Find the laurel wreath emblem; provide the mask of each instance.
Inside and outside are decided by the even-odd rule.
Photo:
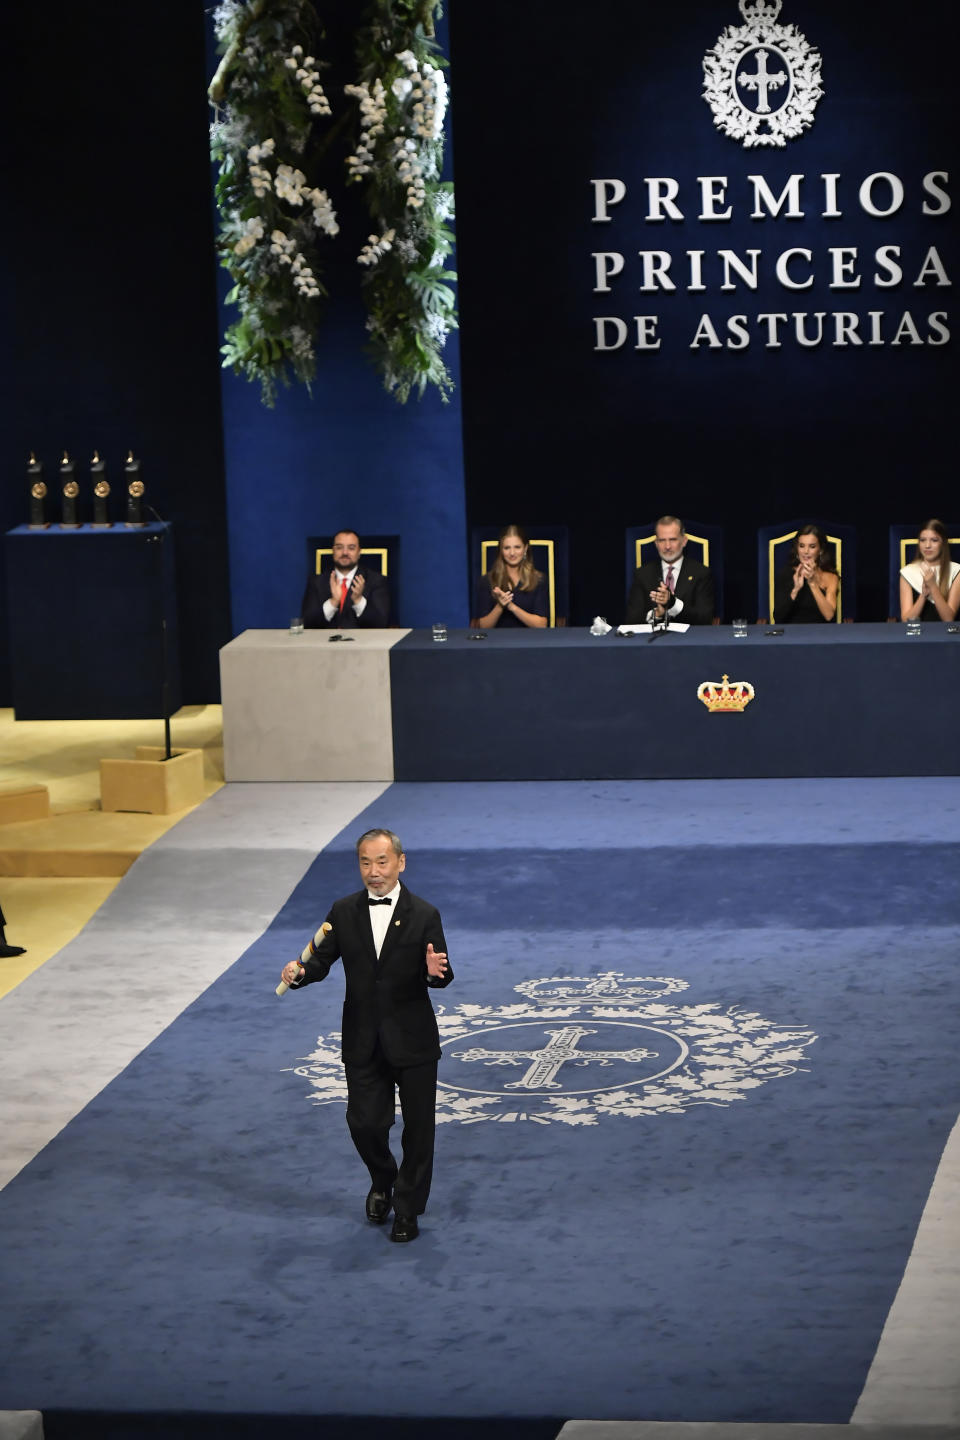
[[[821,81],[821,55],[794,26],[755,21],[744,26],[728,26],[704,58],[704,98],[713,112],[714,124],[729,137],[742,143],[746,148],[773,145],[783,147],[789,139],[795,139],[813,124],[817,103],[824,93]],[[774,50],[790,72],[790,94],[782,106],[767,115],[752,111],[738,97],[735,78],[738,63],[745,53],[763,46]]]
[[[785,1077],[805,1068],[806,1048],[818,1039],[813,1031],[780,1024],[737,1006],[724,1007],[717,1003],[681,1005],[639,1001],[637,990],[649,977],[625,980],[619,1003],[616,996],[563,1005],[542,1005],[527,1001],[499,1006],[460,1003],[448,1014],[439,1006],[437,1016],[441,1042],[446,1047],[465,1037],[475,1038],[508,1022],[560,1022],[577,1018],[647,1024],[673,1035],[684,1049],[683,1063],[649,1082],[628,1083],[610,1091],[599,1088],[591,1094],[530,1094],[526,1097],[468,1093],[457,1089],[455,1072],[441,1070],[437,1096],[436,1122],[527,1121],[542,1125],[560,1123],[572,1127],[594,1126],[606,1118],[651,1118],[658,1115],[676,1115],[697,1106],[727,1107],[771,1080]],[[309,1098],[314,1104],[346,1103],[347,1088],[340,1056],[339,1033],[318,1037],[317,1048],[291,1069],[310,1084]],[[559,982],[554,977],[514,987],[517,993]],[[687,988],[686,982],[662,978],[656,982],[675,990]]]

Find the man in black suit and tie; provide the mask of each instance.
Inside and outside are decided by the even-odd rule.
[[[625,624],[662,623],[665,619],[693,625],[711,624],[714,617],[714,583],[709,569],[696,560],[683,558],[687,538],[681,520],[673,516],[665,516],[656,522],[655,541],[659,559],[644,563],[636,570],[627,604]]]
[[[364,889],[334,903],[323,928],[332,927],[322,938],[319,930],[297,960],[286,964],[281,977],[293,990],[324,979],[337,958],[342,957],[346,982],[342,1021],[342,1053],[348,1090],[347,1121],[354,1144],[370,1173],[371,1187],[366,1200],[367,1220],[382,1225],[393,1207],[395,1219],[389,1239],[403,1243],[418,1237],[417,1218],[426,1208],[433,1168],[437,1066],[441,1054],[438,1029],[428,990],[446,987],[453,978],[438,910],[399,883],[406,859],[399,838],[391,831],[374,828],[360,837],[356,849]],[[389,1131],[395,1120],[397,1092],[403,1117],[402,1160],[399,1169],[389,1146]]]
[[[303,599],[301,611],[305,628],[385,628],[390,622],[390,599],[387,581],[377,569],[360,563],[361,541],[354,531],[346,530],[336,533],[332,543],[332,568],[317,575],[309,575]]]

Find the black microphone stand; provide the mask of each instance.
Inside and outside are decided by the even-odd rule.
[[[660,635],[667,633],[669,626],[669,618],[665,609],[662,619],[658,621],[655,615],[653,621],[650,635],[648,637],[648,643],[650,643]]]
[[[146,504],[148,510],[159,524],[164,527],[159,536],[151,537],[154,541],[159,543],[158,562],[160,598],[161,650],[161,705],[164,724],[165,744],[165,760],[172,759],[169,692],[170,688],[169,671],[168,625],[166,599],[164,588],[164,543],[166,536],[166,524],[152,505]]]

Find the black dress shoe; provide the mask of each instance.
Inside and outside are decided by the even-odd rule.
[[[393,1242],[404,1243],[414,1240],[419,1235],[419,1229],[416,1217],[396,1214],[389,1238]]]
[[[369,1221],[375,1224],[384,1224],[392,1207],[392,1194],[388,1191],[380,1191],[372,1187],[366,1198],[366,1216]]]
[[[26,953],[26,948],[4,943],[0,947],[0,958],[12,958]]]

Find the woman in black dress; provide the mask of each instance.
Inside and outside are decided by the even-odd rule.
[[[776,624],[829,623],[836,620],[838,601],[839,579],[826,538],[816,525],[808,524],[799,529],[793,541],[790,562],[775,578],[774,619]]]
[[[954,621],[960,607],[960,564],[951,560],[947,527],[939,519],[930,519],[920,530],[915,559],[900,570],[900,598],[901,620]]]
[[[476,600],[475,623],[481,629],[520,627],[543,628],[547,627],[547,587],[544,575],[536,570],[528,554],[528,539],[519,526],[510,524],[500,532],[497,557],[491,569],[479,582]]]

